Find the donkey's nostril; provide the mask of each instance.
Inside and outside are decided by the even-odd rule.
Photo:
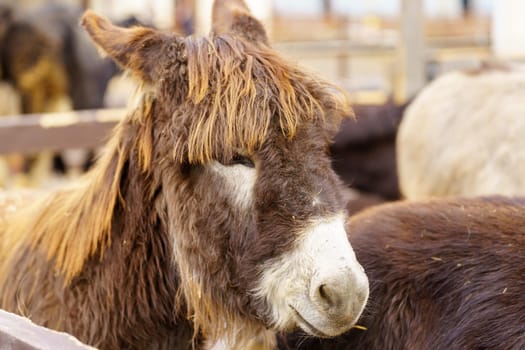
[[[321,283],[317,288],[317,293],[315,293],[315,298],[318,304],[325,309],[329,309],[340,306],[343,296],[343,291],[339,290],[342,288],[338,288],[337,284],[331,283]]]
[[[320,301],[324,303],[328,306],[332,306],[334,302],[334,298],[333,293],[330,289],[326,284],[321,284],[318,289],[319,297],[320,297]]]
[[[326,290],[326,286],[325,284],[321,284],[318,289],[321,299],[325,299],[327,303],[331,303],[330,298],[329,300],[329,295],[328,295]]]

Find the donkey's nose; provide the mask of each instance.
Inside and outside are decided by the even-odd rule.
[[[320,311],[328,316],[336,317],[338,319],[352,318],[361,312],[362,308],[368,297],[368,284],[360,283],[359,278],[350,273],[341,273],[327,276],[320,279],[311,285],[310,297],[312,302]]]

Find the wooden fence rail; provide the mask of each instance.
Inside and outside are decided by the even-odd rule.
[[[10,153],[14,152],[27,154],[43,150],[52,150],[56,151],[68,148],[93,148],[102,144],[107,138],[111,129],[125,114],[125,109],[104,109],[98,110],[77,111],[62,113],[37,114],[14,116],[0,117],[0,154]]]

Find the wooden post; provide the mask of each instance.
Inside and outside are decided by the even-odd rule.
[[[494,9],[492,13],[492,42],[494,54],[499,58],[508,59],[523,59],[525,56],[525,22],[522,18],[525,10],[525,1],[521,0],[499,0],[494,2]]]
[[[400,23],[400,29],[401,39],[399,52],[400,68],[396,90],[394,94],[398,102],[403,102],[412,97],[426,84],[425,64],[426,60],[425,51],[424,18],[423,9],[421,0],[402,0]]]
[[[210,31],[211,25],[211,12],[212,8],[213,0],[196,0],[195,11],[196,9],[195,16],[195,27],[194,29],[197,34],[202,35],[206,35]]]
[[[332,12],[333,8],[332,0],[322,0],[323,14],[323,15],[325,19],[329,19],[332,17],[333,11]]]

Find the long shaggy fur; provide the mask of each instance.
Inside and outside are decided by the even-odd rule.
[[[294,237],[289,222],[275,225],[282,218],[270,216],[292,211],[313,214],[299,199],[296,204],[277,197],[315,183],[324,189],[321,197],[326,204],[317,210],[337,211],[342,209],[336,188],[340,184],[331,169],[325,152],[342,118],[350,114],[348,102],[343,94],[331,85],[302,72],[276,55],[265,43],[249,42],[236,32],[216,33],[209,38],[182,38],[144,28],[123,29],[113,26],[106,20],[88,12],[82,22],[98,46],[144,83],[142,100],[117,127],[96,166],[75,186],[50,195],[23,210],[8,216],[0,234],[0,307],[30,317],[34,322],[71,333],[89,344],[106,349],[135,348],[188,348],[192,343],[200,346],[204,337],[212,344],[220,340],[232,347],[243,348],[257,337],[268,346],[274,340],[267,320],[249,292],[259,272],[259,262],[279,255],[291,248]],[[205,171],[211,161],[229,161],[236,154],[262,153],[263,144],[266,157],[274,162],[283,157],[297,161],[271,170],[263,169],[261,210],[267,217],[257,233],[255,208],[246,214],[230,204],[222,182]],[[284,184],[276,191],[276,181],[282,178]]]

